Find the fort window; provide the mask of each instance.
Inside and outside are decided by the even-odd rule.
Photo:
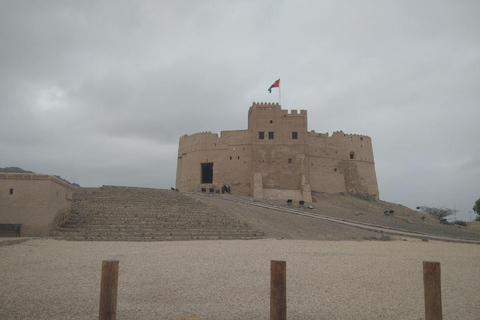
[[[232,160],[232,156],[230,156],[230,160]]]
[[[259,132],[259,139],[264,139],[264,135],[265,137],[264,133],[265,132]]]
[[[13,188],[10,188],[9,193],[11,196],[13,193]]]
[[[355,153],[354,152],[350,152],[350,159],[355,159]]]
[[[240,159],[239,155],[238,158],[239,159]]]
[[[337,172],[337,168],[334,168],[334,172]]]
[[[360,141],[363,141],[363,137],[360,137]]]
[[[268,139],[274,139],[274,132],[268,132]]]
[[[270,120],[270,124],[274,123],[273,122],[273,120]]]
[[[298,139],[298,132],[292,132],[292,139]]]
[[[289,165],[290,164],[292,163],[292,159],[289,158],[288,161]]]
[[[213,163],[201,163],[201,183],[212,183],[213,181]]]

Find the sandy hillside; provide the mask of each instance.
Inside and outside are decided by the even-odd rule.
[[[425,233],[438,236],[476,240],[480,240],[480,230],[475,224],[465,227],[454,225],[444,225],[434,218],[401,205],[382,201],[371,201],[348,195],[315,193],[314,209],[304,209],[305,212],[392,228],[418,233]],[[282,201],[262,200],[254,200],[247,197],[224,195],[205,196],[196,194],[188,194],[188,195],[218,208],[247,223],[256,229],[265,232],[266,238],[278,238],[308,240],[362,240],[366,237],[378,235],[374,233],[356,228],[312,219],[282,212],[229,201],[239,199],[251,203],[271,204],[282,207],[287,208],[286,202]],[[383,213],[388,210],[393,210],[395,214],[387,216]]]

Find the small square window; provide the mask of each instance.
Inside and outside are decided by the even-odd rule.
[[[298,132],[292,132],[292,139],[298,139]]]
[[[334,168],[334,172],[337,172],[337,168]]]
[[[259,132],[259,139],[264,139],[264,135],[265,137],[264,133],[265,132]]]
[[[290,164],[292,163],[292,159],[289,158],[288,161],[289,165]]]
[[[274,132],[268,132],[268,139],[274,139]]]
[[[11,188],[10,187],[9,194],[12,195],[13,194],[13,190],[15,189]]]
[[[273,124],[273,120],[270,120],[270,124]]]

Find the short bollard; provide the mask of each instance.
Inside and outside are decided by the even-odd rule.
[[[286,320],[286,261],[271,261],[271,285],[270,308],[270,320]]]
[[[100,293],[99,316],[99,320],[115,320],[116,318],[117,295],[119,262],[118,260],[102,260],[101,287]]]
[[[439,262],[430,262],[424,261],[423,264],[424,295],[425,299],[425,320],[442,320],[442,311],[441,288],[441,271]]]

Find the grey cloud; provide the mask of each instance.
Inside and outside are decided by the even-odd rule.
[[[113,2],[75,1],[8,1],[0,3],[0,151],[0,166],[20,166],[28,170],[56,174],[84,185],[119,184],[169,188],[174,184],[178,137],[184,134],[247,128],[247,110],[253,100],[277,102],[277,92],[269,94],[266,88],[281,76],[282,106],[289,109],[308,109],[309,128],[321,132],[343,131],[370,135],[373,140],[381,196],[387,200],[413,206],[422,204],[433,205],[450,199],[466,211],[480,195],[474,187],[480,173],[474,161],[480,157],[478,111],[480,76],[479,4],[475,2],[439,3],[435,1],[407,2],[388,1],[359,3],[346,1],[244,1],[240,2],[210,1]]]

